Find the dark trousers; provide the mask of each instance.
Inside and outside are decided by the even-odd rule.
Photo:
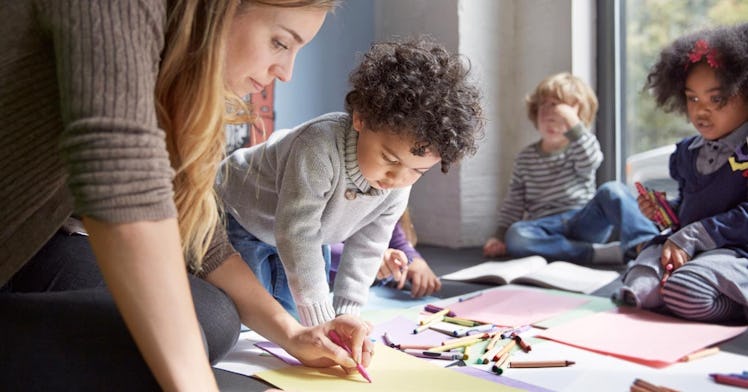
[[[0,389],[11,391],[101,391],[159,390],[158,386],[129,333],[103,280],[86,237],[58,232],[0,291]],[[238,337],[240,326],[238,314],[233,303],[222,291],[203,280],[190,275],[189,280],[196,311],[204,336],[211,363],[215,363],[232,348]]]

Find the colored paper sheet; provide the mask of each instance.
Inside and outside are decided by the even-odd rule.
[[[512,387],[531,392],[552,392],[554,391],[538,386],[534,385],[502,375],[503,376],[498,376],[494,373],[470,366],[463,366],[461,367],[456,367],[450,368],[461,373],[486,380],[492,382],[500,384],[505,386]]]
[[[455,312],[458,317],[504,326],[517,326],[535,323],[577,307],[587,302],[590,299],[580,296],[558,295],[541,290],[533,289],[498,288],[498,289],[484,291],[482,295],[473,298],[462,302],[458,302],[446,307]]]
[[[620,308],[610,311],[598,313],[551,328],[538,334],[539,336],[582,348],[615,356],[654,367],[664,367],[677,361],[687,354],[736,336],[746,331],[748,326],[725,326],[692,322],[632,308]]]
[[[396,344],[419,345],[439,346],[444,341],[451,338],[442,333],[428,329],[417,334],[413,334],[413,330],[417,325],[416,321],[402,316],[398,316],[393,319],[383,323],[377,324],[370,336],[378,342],[383,342],[382,336],[386,331],[391,341]]]
[[[285,350],[274,343],[269,341],[262,341],[255,343],[255,346],[277,357],[286,363],[290,365],[301,365],[300,361],[286,352]]]
[[[522,389],[494,383],[442,367],[377,343],[375,347],[375,358],[367,369],[373,383],[368,383],[357,371],[347,375],[341,367],[315,368],[300,366],[291,366],[276,370],[259,372],[254,376],[285,390],[334,392],[339,391],[351,392],[362,391],[432,391],[436,385],[439,390],[460,391],[521,391]]]
[[[611,310],[617,307],[609,298],[597,297],[592,297],[590,301],[576,308],[534,324],[535,327],[546,329],[567,323],[572,320],[588,316],[595,313]]]
[[[424,305],[438,301],[438,298],[431,296],[426,296],[418,298],[411,297],[410,292],[389,287],[377,286],[372,286],[369,291],[369,296],[367,302],[362,309],[362,311],[367,311],[381,309],[399,309],[417,306]]]

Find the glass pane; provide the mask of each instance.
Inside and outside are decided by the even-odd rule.
[[[669,154],[674,148],[673,143],[696,132],[683,116],[675,113],[665,113],[655,107],[654,101],[643,88],[649,69],[657,59],[660,51],[675,38],[685,33],[707,26],[722,24],[732,24],[748,20],[748,1],[740,0],[624,0],[622,4],[625,17],[625,56],[620,56],[626,62],[622,65],[624,93],[623,152],[628,157],[626,166],[627,182],[645,179],[655,179],[659,176],[669,176],[667,167]]]

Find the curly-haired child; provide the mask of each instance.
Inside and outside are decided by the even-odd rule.
[[[345,97],[346,113],[328,113],[287,131],[274,132],[267,142],[234,152],[223,162],[216,187],[228,214],[228,231],[233,244],[266,287],[290,313],[295,313],[304,325],[315,325],[343,314],[357,314],[367,299],[369,287],[374,280],[395,225],[407,206],[410,188],[425,172],[439,162],[443,173],[463,157],[476,151],[476,142],[484,124],[479,91],[468,79],[469,69],[461,58],[428,39],[416,38],[405,41],[374,44],[350,76],[352,88]],[[326,266],[320,247],[326,243],[346,243],[330,299]]]
[[[588,131],[596,114],[598,102],[593,90],[579,78],[565,71],[545,78],[526,99],[527,114],[540,134],[540,140],[524,148],[516,157],[507,195],[500,211],[498,228],[494,236],[486,241],[483,250],[486,257],[540,255],[551,260],[565,260],[581,264],[621,264],[625,254],[635,254],[641,244],[658,234],[655,225],[640,213],[635,198],[621,182],[607,182],[596,191],[595,173],[604,158],[595,135]],[[620,233],[620,244],[606,242],[616,227]]]
[[[659,107],[686,115],[699,133],[679,142],[670,158],[670,176],[677,182],[679,193],[671,204],[680,224],[655,238],[632,264],[624,276],[624,287],[613,297],[630,305],[671,313],[686,319],[713,322],[744,322],[748,317],[748,23],[729,27],[718,27],[682,36],[662,51],[658,60],[649,73],[646,86],[652,92]],[[654,218],[655,205],[644,197],[639,197],[639,204],[643,214]]]

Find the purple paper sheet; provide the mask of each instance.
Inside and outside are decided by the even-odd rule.
[[[485,371],[475,367],[467,366],[463,366],[461,367],[451,367],[450,369],[461,372],[461,373],[476,377],[500,384],[532,392],[554,392],[548,389],[504,376]]]
[[[274,343],[269,341],[262,341],[257,343],[256,341],[255,346],[275,356],[283,361],[288,364],[294,366],[301,365],[301,362]]]
[[[413,334],[413,330],[417,327],[416,321],[400,316],[388,321],[376,325],[370,336],[378,342],[384,343],[382,336],[386,331],[390,340],[396,344],[418,345],[439,346],[444,341],[451,338],[445,334],[428,329],[417,334]]]

